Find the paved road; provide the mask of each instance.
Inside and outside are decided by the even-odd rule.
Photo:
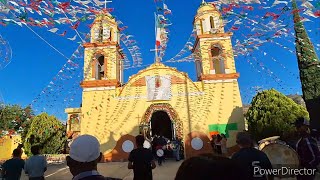
[[[108,177],[119,178],[125,180],[132,180],[133,178],[133,171],[127,169],[127,163],[125,162],[114,162],[110,163],[100,163],[98,166],[98,170],[103,176]],[[153,174],[154,180],[173,180],[178,169],[182,162],[182,161],[178,162],[174,161],[167,161],[162,165],[164,166],[157,166],[157,168],[153,170]],[[48,165],[48,169],[45,174],[46,180],[71,180],[72,176],[68,168],[65,163],[62,164]],[[21,180],[28,180],[27,176],[23,173]]]

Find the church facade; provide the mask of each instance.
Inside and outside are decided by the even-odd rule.
[[[96,136],[100,142],[105,161],[119,161],[126,160],[130,152],[135,146],[134,137],[140,133],[151,135],[165,135],[170,139],[181,138],[184,145],[185,156],[189,157],[206,152],[212,152],[209,139],[212,134],[225,133],[228,139],[227,147],[236,146],[235,138],[236,132],[244,130],[244,120],[241,100],[238,83],[239,74],[236,70],[232,48],[231,39],[232,33],[224,31],[224,27],[220,12],[211,4],[203,3],[199,8],[193,22],[197,37],[192,52],[198,56],[194,64],[197,73],[197,81],[192,81],[186,73],[157,62],[133,75],[129,78],[128,82],[123,83],[123,55],[120,49],[120,36],[116,21],[110,14],[100,14],[95,20],[91,30],[91,42],[82,44],[85,48],[84,57],[84,78],[81,84],[83,89],[82,98],[82,107],[65,109],[68,116],[68,137],[73,138],[80,134],[90,134]]]

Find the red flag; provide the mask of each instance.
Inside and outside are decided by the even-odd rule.
[[[251,6],[245,6],[242,8],[248,10],[253,11],[255,9]]]
[[[72,26],[70,27],[74,30],[77,29],[80,23],[80,21],[77,21],[76,24],[75,24]]]
[[[314,15],[318,17],[320,17],[320,10],[319,10],[315,12],[314,11]]]
[[[58,35],[62,36],[65,36],[67,31],[65,31],[61,34]]]
[[[238,30],[240,28],[233,26],[232,25],[231,30]]]
[[[70,2],[63,2],[65,3],[61,3],[57,6],[60,8],[64,11],[66,11],[66,9],[70,6]]]
[[[122,31],[128,28],[128,26],[124,26],[124,27],[118,29],[121,31]]]

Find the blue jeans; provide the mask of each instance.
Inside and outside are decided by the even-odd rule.
[[[177,148],[173,150],[173,154],[177,161],[181,160],[180,159],[180,146],[177,147]]]

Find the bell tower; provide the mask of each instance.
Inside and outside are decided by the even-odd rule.
[[[214,4],[207,3],[203,1],[200,6],[194,19],[193,25],[196,30],[196,34],[197,36],[195,44],[193,48],[193,52],[196,56],[196,72],[198,80],[203,80],[230,79],[238,78],[239,74],[236,71],[233,52],[232,47],[231,40],[232,32],[224,32],[224,26],[221,14],[217,9]]]
[[[119,30],[115,18],[109,13],[102,13],[97,16],[92,25],[90,33],[91,33],[91,38],[89,43],[84,43],[83,45],[85,49],[84,52],[84,81],[80,84],[84,88],[88,88],[101,87],[112,86],[116,87],[121,85],[123,82],[123,55],[120,49],[120,39]]]

